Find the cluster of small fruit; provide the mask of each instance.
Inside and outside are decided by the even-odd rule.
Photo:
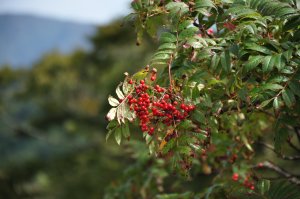
[[[252,181],[250,180],[250,176],[246,176],[246,177],[243,182],[243,185],[247,188],[252,189],[250,190],[255,190],[254,181]],[[234,173],[232,176],[232,180],[235,181],[239,181],[239,175],[238,173]]]
[[[168,126],[174,125],[180,122],[188,117],[190,112],[195,109],[195,105],[189,104],[184,103],[182,99],[180,98],[169,89],[166,89],[158,85],[152,86],[153,83],[156,79],[156,72],[152,72],[149,81],[149,85],[144,79],[139,82],[135,82],[130,79],[127,83],[135,85],[134,90],[127,98],[130,109],[134,111],[136,115],[140,122],[140,127],[143,132],[147,132],[149,135],[153,135],[157,126],[160,122]]]

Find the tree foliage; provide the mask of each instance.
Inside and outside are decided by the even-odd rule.
[[[137,44],[142,44],[142,34],[147,33],[159,41],[159,46],[149,61],[149,66],[134,75],[126,74],[126,78],[116,91],[118,99],[110,96],[108,100],[113,107],[108,114],[108,137],[113,134],[118,144],[130,135],[129,126],[140,123],[144,138],[152,157],[152,162],[148,172],[143,178],[137,174],[136,178],[131,176],[123,186],[133,186],[141,191],[139,197],[146,198],[239,198],[246,193],[252,198],[282,198],[279,188],[296,191],[292,198],[299,198],[299,187],[274,181],[269,181],[267,176],[258,170],[272,170],[289,183],[299,185],[300,181],[296,174],[291,174],[268,161],[258,162],[257,153],[260,144],[273,151],[280,158],[288,160],[299,160],[299,156],[287,156],[287,145],[299,153],[300,131],[300,106],[299,101],[300,93],[300,14],[298,1],[288,0],[199,0],[186,1],[134,0],[131,4],[134,12],[125,19],[136,26]],[[200,173],[214,175],[212,185],[203,191],[189,192],[183,190],[176,194],[162,194],[158,184],[155,189],[150,189],[150,184],[168,177],[163,171],[169,166],[174,171],[191,179]],[[191,104],[196,107],[181,120],[177,121],[178,116],[167,108],[159,108],[164,116],[156,117],[153,108],[166,95],[170,96],[168,103],[178,102]],[[150,95],[148,104],[141,108],[129,99],[133,97],[142,101],[147,99],[138,91],[146,84],[145,93]],[[157,79],[153,78],[152,67],[158,70]],[[142,124],[154,125],[155,129],[150,131]],[[138,178],[144,179],[148,184],[138,184]],[[123,193],[125,187],[117,189],[115,194]],[[155,87],[156,83],[163,88],[163,94]],[[171,115],[171,123],[166,122],[167,114]],[[274,139],[273,146],[264,142]],[[158,175],[152,169],[157,169]],[[142,117],[146,114],[148,119]]]

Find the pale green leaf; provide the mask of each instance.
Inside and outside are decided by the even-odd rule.
[[[279,97],[275,97],[273,102],[273,106],[275,110],[278,110],[280,107],[279,101]]]
[[[114,106],[114,107],[119,105],[119,101],[115,98],[111,96],[109,96],[108,99],[109,104],[112,106]]]
[[[116,89],[116,93],[119,99],[124,99],[125,98],[123,93],[122,92],[120,88],[120,84]]]
[[[117,143],[119,146],[121,143],[122,136],[122,132],[121,128],[116,128],[115,133],[114,131],[114,136]]]
[[[115,108],[111,108],[106,116],[106,119],[107,117],[108,121],[111,121],[115,119],[116,115],[116,113],[117,109]]]

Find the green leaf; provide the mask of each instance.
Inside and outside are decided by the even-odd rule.
[[[196,0],[195,3],[196,3],[195,6],[197,8],[212,8],[216,9],[216,7],[213,1],[211,0]]]
[[[258,182],[257,186],[261,194],[263,195],[267,192],[269,191],[270,187],[270,180],[262,180]]]
[[[153,57],[160,54],[170,54],[174,53],[174,50],[167,49],[165,50],[161,50],[156,52],[153,56]]]
[[[271,185],[269,191],[264,195],[269,199],[300,199],[299,185],[298,187],[297,185],[291,183],[286,180],[273,180],[272,182],[271,180]]]
[[[163,60],[170,59],[170,54],[157,54],[159,55],[155,55],[152,59],[153,60]]]
[[[171,2],[169,3],[165,6],[167,10],[168,10],[173,14],[177,14],[181,15],[189,11],[189,9],[188,5],[183,2]]]
[[[115,129],[111,129],[111,131],[110,129],[106,135],[106,142],[107,142],[110,136],[114,133]]]
[[[245,45],[245,49],[253,50],[254,51],[263,53],[268,55],[272,54],[272,51],[267,48],[263,46],[261,46],[255,43],[251,43],[250,45],[249,43]]]
[[[246,70],[246,71],[250,71],[257,67],[262,61],[264,58],[264,56],[250,56],[249,60],[248,61],[244,66]]]
[[[158,50],[169,49],[176,49],[176,45],[173,43],[165,43],[161,45],[160,45],[158,49]]]
[[[211,61],[211,68],[213,71],[216,70],[217,67],[220,61],[220,58],[218,54],[214,54]]]
[[[191,39],[186,42],[186,43],[191,46],[195,49],[198,49],[203,47],[203,45],[199,42],[194,39]]]
[[[110,130],[118,126],[119,125],[117,121],[115,120],[111,121],[110,121],[107,126],[106,129],[109,130]]]
[[[177,41],[176,36],[171,33],[167,32],[163,32],[160,37],[160,42],[163,43],[172,43]]]
[[[264,72],[268,72],[272,70],[274,66],[275,62],[275,57],[271,56],[266,56],[263,61],[262,66],[263,73]]]
[[[284,91],[283,89],[282,96],[282,97],[285,103],[288,107],[291,107],[295,101],[295,99],[294,95],[289,89],[285,89]]]
[[[118,106],[119,105],[119,101],[115,98],[111,96],[109,96],[108,99],[109,104],[114,107]]]
[[[178,128],[184,129],[185,130],[192,129],[196,126],[191,122],[193,121],[191,121],[187,119],[185,120],[178,125]]]
[[[122,129],[120,128],[116,128],[114,135],[116,141],[119,146],[121,144],[122,134]]]
[[[186,20],[182,22],[181,21],[178,27],[178,29],[180,32],[183,31],[183,30],[188,28],[193,22],[193,20]]]
[[[258,108],[262,108],[266,106],[272,101],[273,101],[273,99],[269,99],[269,100],[264,101],[260,104]]]
[[[292,50],[288,50],[282,53],[282,54],[286,60],[286,61],[290,61],[291,57],[292,57],[293,51]]]
[[[202,14],[203,15],[209,17],[211,15],[209,11],[205,8],[196,8],[195,11]]]
[[[300,24],[300,14],[297,15],[289,19],[287,23],[286,22],[283,28],[284,32],[285,31],[297,28]],[[300,6],[300,1],[299,4]]]
[[[206,119],[205,118],[205,114],[202,112],[198,110],[195,110],[192,115],[192,117],[194,120],[203,124],[205,124]]]
[[[274,64],[279,71],[280,71],[284,68],[285,64],[282,58],[282,54],[277,54],[279,55],[275,55],[274,60]]]
[[[206,140],[207,138],[207,137],[204,133],[204,132],[200,133],[192,133],[197,139],[202,140]]]
[[[264,90],[274,90],[272,91],[283,89],[283,87],[281,85],[277,84],[268,83],[262,86],[263,91]]]
[[[296,95],[300,97],[300,83],[297,81],[291,81],[291,83],[290,81],[288,85],[290,89],[295,95]]]
[[[198,31],[199,31],[197,27],[191,27],[189,28],[188,28],[184,30],[180,33],[178,37],[180,41],[185,40],[186,40],[193,37],[196,33]]]
[[[280,107],[279,101],[279,97],[275,97],[273,102],[273,106],[275,110],[278,110]]]
[[[221,56],[221,64],[223,68],[227,73],[230,72],[231,68],[231,63],[230,54],[229,50],[224,50],[226,51],[222,53]]]
[[[142,6],[140,1],[132,1],[131,5],[133,9],[138,11],[138,10],[142,9]]]
[[[126,123],[121,126],[121,130],[124,137],[126,138],[130,137],[130,132],[128,122]]]

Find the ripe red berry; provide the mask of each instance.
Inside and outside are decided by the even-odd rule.
[[[152,80],[150,81],[155,81],[156,80],[156,76],[154,75],[153,76],[152,75],[150,79]]]
[[[167,94],[165,94],[164,97],[164,99],[169,99],[171,97]]]
[[[232,176],[232,180],[237,181],[238,181],[239,176],[238,173],[234,173]]]
[[[185,104],[181,104],[180,107],[181,109],[185,110],[186,107]]]
[[[129,84],[133,84],[133,80],[131,78],[128,82]]]
[[[144,80],[140,80],[140,84],[143,84],[141,85],[145,84],[145,81]]]

